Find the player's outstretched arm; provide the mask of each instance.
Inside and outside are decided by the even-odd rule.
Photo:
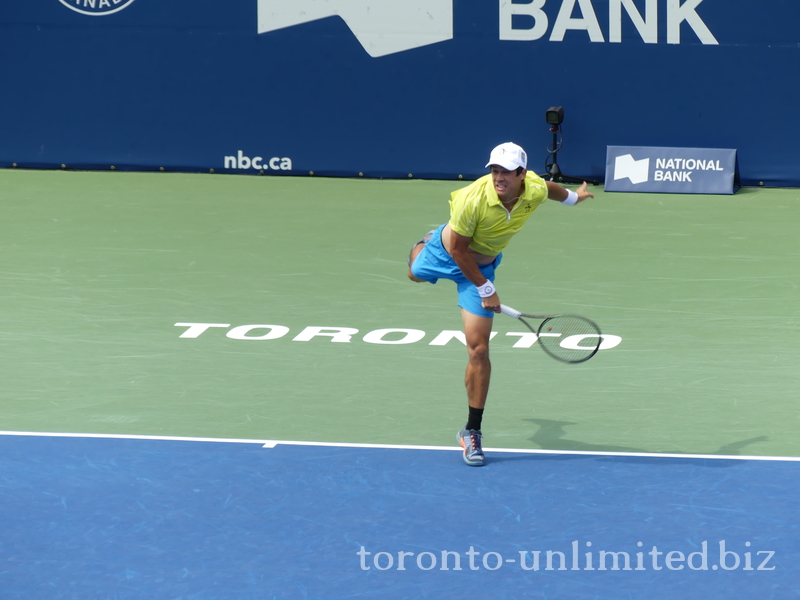
[[[588,186],[587,181],[581,184],[574,193],[578,196],[573,202],[569,202],[570,196],[570,191],[566,188],[557,183],[550,181],[546,181],[548,189],[548,198],[554,200],[561,202],[565,202],[568,204],[576,204],[588,198],[594,198],[594,195],[588,191]]]

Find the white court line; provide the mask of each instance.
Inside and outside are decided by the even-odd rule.
[[[663,458],[678,458],[732,460],[779,461],[792,462],[800,462],[800,457],[729,455],[631,452],[589,451],[556,450],[544,449],[498,448],[483,447],[484,451],[489,452],[525,454],[560,455],[624,457]],[[458,447],[374,444],[318,442],[278,440],[271,440],[264,443],[264,448],[273,448],[278,445],[367,448],[388,449],[435,450],[446,450],[463,451]]]
[[[261,444],[263,448],[272,449],[280,445],[353,448],[381,449],[462,451],[461,447],[449,446],[402,445],[334,442],[238,439],[140,435],[75,433],[0,431],[0,436],[79,438],[144,440],[157,441],[209,442],[218,443]],[[560,450],[541,449],[495,448],[484,447],[484,451],[502,453],[556,455],[661,458],[705,459],[716,460],[734,460],[800,462],[800,457],[780,456],[729,455],[631,452]]]
[[[108,434],[74,433],[50,432],[29,432],[7,431],[0,431],[0,435],[5,436],[49,437],[68,438],[81,438],[114,439],[149,440],[162,441],[210,442],[253,444],[266,444],[265,440],[232,439],[220,438],[187,437],[142,435]]]

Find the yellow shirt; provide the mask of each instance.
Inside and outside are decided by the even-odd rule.
[[[469,248],[484,255],[497,255],[507,246],[514,234],[518,233],[534,210],[546,200],[548,195],[546,183],[542,178],[528,170],[524,183],[525,188],[523,194],[517,201],[511,211],[506,210],[495,191],[490,174],[480,178],[468,186],[452,193],[450,203],[450,217],[449,224],[452,230],[461,235],[472,238]]]

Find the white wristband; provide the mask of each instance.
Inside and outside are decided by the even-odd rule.
[[[487,280],[484,284],[480,286],[475,286],[481,298],[487,298],[491,296],[497,292],[492,282]]]
[[[568,194],[567,198],[560,203],[569,206],[573,206],[578,202],[579,198],[576,192],[571,190],[567,190]]]

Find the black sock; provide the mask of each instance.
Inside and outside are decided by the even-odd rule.
[[[482,418],[484,409],[475,408],[470,406],[469,409],[469,415],[467,423],[464,429],[471,430],[481,430]]]

